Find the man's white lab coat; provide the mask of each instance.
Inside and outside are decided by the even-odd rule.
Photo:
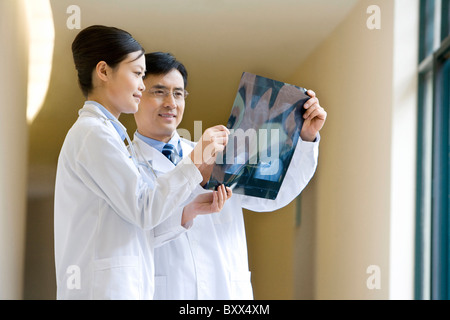
[[[178,238],[155,249],[155,299],[253,299],[253,294],[248,263],[247,246],[242,208],[260,212],[276,210],[288,204],[297,197],[313,176],[317,165],[319,136],[316,142],[304,142],[300,138],[286,175],[276,200],[263,199],[235,194],[226,202],[221,212],[196,217],[192,227]],[[134,142],[141,156],[150,162],[158,175],[174,170],[175,166],[160,152],[147,144],[135,135]],[[195,146],[192,142],[182,139],[183,156],[189,154]],[[209,192],[198,186],[190,199],[203,192]],[[261,236],[270,236],[270,229],[267,234]]]

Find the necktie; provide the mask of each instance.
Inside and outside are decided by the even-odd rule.
[[[176,160],[175,149],[173,145],[171,144],[165,144],[162,150],[162,152],[170,161],[176,165]]]

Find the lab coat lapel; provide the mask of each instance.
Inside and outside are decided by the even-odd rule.
[[[161,173],[165,173],[171,171],[175,167],[173,163],[166,157],[160,152],[143,141],[135,135],[134,138],[134,143],[138,144],[137,149],[142,153],[141,156],[145,158],[146,161],[149,161],[155,171]]]

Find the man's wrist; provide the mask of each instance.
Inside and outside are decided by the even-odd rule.
[[[304,134],[300,134],[300,136],[303,141],[310,142],[315,142],[315,141],[317,137],[317,132],[316,134],[310,135]]]

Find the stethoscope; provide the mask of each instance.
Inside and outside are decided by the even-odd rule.
[[[150,170],[153,174],[156,179],[157,177],[157,175],[153,168],[151,163],[149,160],[145,160],[145,158],[144,156],[143,158],[143,152],[142,152],[140,147],[139,144],[136,144],[132,142],[129,144],[130,148],[130,150],[136,154],[134,148],[134,146],[136,146],[141,157],[139,158],[144,159],[143,161],[137,161],[138,168],[140,171],[140,168],[145,167]],[[136,161],[138,159],[137,157]]]
[[[130,153],[130,157],[138,170],[142,174],[143,174],[142,170],[143,166],[151,171],[155,178],[157,178],[156,172],[154,170],[151,163],[147,159],[139,163],[138,156],[134,147],[136,145],[139,153],[141,155],[141,159],[146,159],[142,156],[143,154],[140,149],[139,145],[132,142],[126,130],[122,124],[116,119],[110,119],[103,115],[100,115],[91,110],[87,110],[83,110],[83,112],[88,112],[102,118],[105,124],[109,122],[117,124],[121,129],[124,134],[125,138],[127,142]]]

